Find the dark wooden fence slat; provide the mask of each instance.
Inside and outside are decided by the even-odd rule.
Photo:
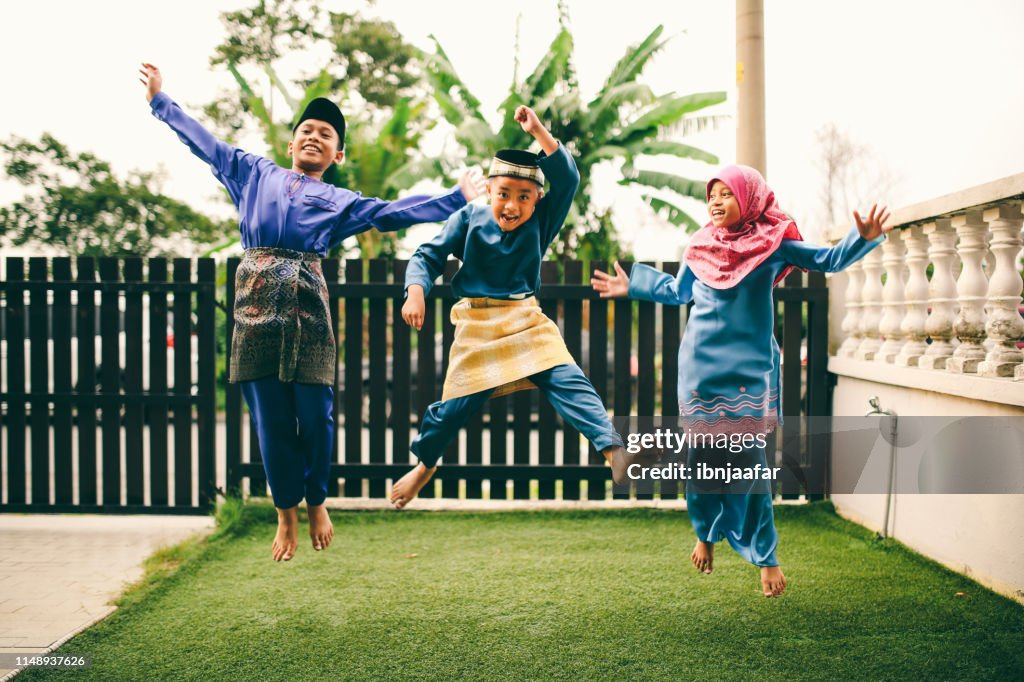
[[[369,459],[370,463],[386,463],[387,413],[388,395],[387,376],[388,332],[387,299],[376,299],[369,302]],[[375,259],[369,262],[369,282],[386,283],[388,274],[387,260]],[[369,496],[375,498],[383,498],[386,491],[386,481],[382,479],[371,479],[369,483]]]
[[[503,465],[508,463],[507,443],[508,421],[508,395],[490,399],[488,406],[489,422],[489,442],[490,464],[498,464]],[[508,479],[496,477],[489,479],[490,491],[490,499],[497,500],[505,500],[508,496],[507,486]]]
[[[467,465],[480,465],[482,461],[483,439],[483,421],[484,407],[472,415],[466,425],[466,442],[465,461]],[[483,495],[482,480],[466,480],[465,485],[465,495],[467,499],[482,499]]]
[[[54,448],[54,504],[71,504],[73,500],[73,459],[72,382],[71,350],[72,326],[71,289],[60,289],[53,292],[52,333],[53,359],[53,392],[65,396],[54,400],[53,430]],[[71,280],[71,259],[67,257],[57,257],[52,260],[53,281],[67,282]]]
[[[422,427],[422,420],[430,404],[441,399],[441,387],[439,380],[443,373],[439,373],[436,355],[437,350],[436,339],[437,313],[438,299],[434,293],[436,287],[426,299],[423,325],[417,335],[417,401],[418,428]],[[421,490],[419,496],[426,498],[435,498],[435,485],[431,482]],[[442,341],[440,360],[442,369],[447,361]]]
[[[147,419],[149,430],[150,502],[154,506],[166,506],[169,500],[168,469],[168,434],[170,403],[168,396],[168,304],[166,291],[153,291],[149,292],[149,390],[158,402],[147,406]],[[148,262],[148,282],[153,283],[167,283],[167,258],[151,258]],[[231,453],[229,436],[228,448]]]
[[[590,378],[598,394],[602,397],[606,406],[610,405],[608,390],[608,318],[609,302],[603,299],[591,298],[589,304],[589,347],[588,368]],[[596,477],[588,480],[588,489],[587,498],[591,500],[601,500],[606,498],[606,486],[604,479]],[[603,456],[595,450],[592,444],[588,444],[588,465],[599,466],[604,464]],[[607,271],[607,264],[601,260],[595,260],[590,263],[590,270]]]
[[[628,299],[616,299],[613,304],[614,316],[614,369],[613,414],[618,417],[627,417],[633,414],[632,377],[632,342],[633,302]],[[631,271],[632,263],[622,263],[626,272]],[[625,488],[616,490],[617,495],[624,492]]]
[[[824,491],[828,489],[831,454],[830,423],[827,428],[818,421],[829,421],[831,402],[828,389],[828,302],[827,297],[820,301],[809,301],[808,306],[808,348],[807,385],[808,397],[806,414],[814,423],[809,425],[806,447],[809,461],[808,474],[817,490]],[[825,290],[827,286],[824,272],[808,272],[808,288],[814,290]],[[808,496],[811,501],[823,499],[824,495],[816,493]]]
[[[402,318],[401,310],[404,303],[404,297],[399,297],[393,300],[392,323],[392,369],[391,412],[390,421],[392,432],[392,461],[404,464],[409,462],[411,397],[412,384],[411,363],[411,329]],[[394,282],[404,282],[408,262],[404,260],[394,262]]]
[[[531,389],[517,392],[511,395],[513,414],[513,463],[518,464],[529,464],[531,452],[531,399],[535,391]],[[513,498],[519,500],[530,499],[530,480],[514,480],[513,485]]]
[[[564,336],[568,350],[580,366],[584,367],[584,359],[582,353],[582,300],[566,300],[562,303],[564,312]],[[562,431],[563,465],[575,466],[580,464],[580,433],[562,420]],[[565,264],[565,284],[570,285],[578,285],[582,283],[583,263],[579,261],[570,261]],[[580,499],[580,482],[576,480],[563,480],[562,499],[574,500]]]
[[[661,406],[657,414],[665,417],[668,423],[673,423],[667,418],[676,417],[679,413],[677,390],[678,368],[678,351],[681,339],[681,308],[676,306],[662,306],[662,327],[661,350],[662,363],[660,400]],[[666,499],[678,498],[680,487],[676,481],[661,481],[659,488],[661,498]],[[662,264],[662,269],[668,274],[674,276],[679,272],[679,262],[667,262]]]
[[[45,505],[50,502],[49,487],[50,472],[49,463],[49,400],[45,397],[49,392],[49,365],[50,345],[48,337],[48,291],[44,289],[34,289],[29,292],[29,345],[30,389],[34,397],[30,398],[30,411],[31,492],[33,505]],[[45,257],[31,257],[29,261],[29,281],[46,282],[48,278],[48,263]]]
[[[557,415],[551,404],[540,391],[530,391],[538,395],[534,397],[538,402],[538,463],[542,465],[554,465],[556,460],[556,443],[555,445]],[[541,276],[542,286],[558,284],[560,279],[558,265],[555,261],[543,261],[541,269]],[[541,479],[538,482],[538,497],[543,500],[555,498],[556,489],[555,480]],[[541,310],[546,316],[557,324],[559,319],[558,312],[558,301],[554,299],[541,299]]]
[[[79,290],[76,310],[77,360],[78,373],[76,377],[76,418],[77,422],[79,505],[97,504],[97,469],[96,434],[97,422],[96,399],[97,380],[95,359],[96,347],[96,296],[91,289]],[[96,280],[96,261],[90,257],[78,257],[76,261],[76,282],[87,285]]]
[[[782,381],[782,393],[780,397],[783,415],[795,417],[786,421],[782,428],[782,445],[784,462],[795,466],[800,464],[802,459],[800,429],[802,376],[801,357],[801,345],[803,301],[784,301],[783,306]],[[782,479],[782,494],[784,498],[793,498],[800,494],[799,482],[792,476],[787,476]],[[802,273],[795,271],[786,277],[784,284],[786,288],[802,288]]]
[[[345,299],[344,389],[345,441],[343,461],[347,464],[360,463],[362,456],[362,412],[363,376],[362,361],[363,339],[363,299]],[[363,262],[359,259],[347,259],[345,269],[345,282],[363,282]],[[362,497],[362,478],[346,478],[344,488],[344,497]]]
[[[179,506],[192,506],[192,406],[190,401],[191,393],[191,324],[192,302],[190,293],[178,291],[174,296],[173,316],[174,351],[173,355],[174,445],[174,505]],[[187,258],[174,258],[173,263],[173,280],[177,283],[191,282],[191,260]]]
[[[126,502],[130,505],[142,505],[144,501],[144,451],[143,406],[137,401],[126,401],[124,412],[125,434],[125,470]],[[143,303],[141,290],[125,292],[125,378],[124,385],[126,392],[136,394],[143,392]],[[128,283],[138,283],[142,281],[142,258],[130,257],[123,260],[123,280]],[[151,335],[161,335],[161,330],[150,330]]]
[[[655,373],[656,335],[656,306],[653,302],[642,301],[637,304],[638,326],[637,351],[637,401],[636,416],[647,418],[655,416],[655,402],[657,390],[657,377]],[[647,485],[642,491],[638,489],[636,499],[653,499],[653,486]],[[646,265],[657,268],[657,263],[647,261]]]
[[[116,399],[105,403],[101,409],[102,449],[101,457],[102,467],[103,503],[109,505],[121,504],[121,432],[120,423],[122,402],[118,399],[121,393],[120,312],[120,296],[115,290],[105,290],[101,295],[100,321],[101,343],[101,368],[100,372],[101,396]],[[119,281],[119,260],[114,257],[101,257],[98,262],[100,278],[107,283]]]
[[[197,281],[200,287],[197,296],[198,327],[197,332],[198,372],[198,404],[197,415],[198,447],[198,507],[208,509],[215,501],[216,473],[216,388],[215,384],[216,340],[216,304],[214,287],[216,279],[216,264],[212,258],[201,258],[198,262]]]

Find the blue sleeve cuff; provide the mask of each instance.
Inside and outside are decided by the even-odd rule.
[[[174,104],[173,100],[164,91],[160,91],[150,100],[149,105],[152,112],[156,117],[162,120],[165,115],[168,108]]]

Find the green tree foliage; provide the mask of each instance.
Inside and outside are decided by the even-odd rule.
[[[656,95],[641,79],[645,67],[667,42],[659,25],[644,40],[628,49],[609,74],[596,96],[588,102],[580,98],[573,59],[573,42],[564,6],[560,4],[562,24],[547,52],[525,80],[514,79],[504,102],[499,106],[503,123],[497,132],[492,131],[481,111],[481,104],[458,75],[440,43],[433,37],[435,50],[427,69],[436,100],[471,163],[486,163],[498,147],[525,147],[530,141],[511,118],[515,107],[524,103],[535,108],[557,138],[563,141],[574,155],[583,180],[568,221],[554,247],[561,258],[615,258],[621,254],[609,210],[595,208],[591,179],[593,167],[602,162],[619,163],[622,184],[642,186],[647,204],[673,224],[691,232],[700,225],[678,205],[678,197],[692,197],[704,202],[704,183],[670,173],[641,169],[641,159],[656,156],[669,156],[716,164],[719,158],[708,152],[679,142],[675,138],[719,123],[723,117],[700,114],[701,110],[725,101],[725,92]]]
[[[221,15],[228,34],[211,59],[211,64],[225,67],[233,76],[238,89],[224,94],[203,110],[224,137],[234,140],[249,121],[259,127],[268,148],[267,155],[281,165],[290,166],[287,150],[293,120],[312,98],[324,96],[340,103],[347,120],[345,161],[324,176],[324,181],[387,200],[398,199],[399,193],[421,179],[440,176],[442,166],[417,152],[421,136],[432,125],[421,115],[427,93],[422,84],[423,66],[417,49],[406,43],[392,23],[348,13],[325,12],[309,0],[260,0],[253,7]],[[279,61],[298,52],[327,55],[327,61],[316,74],[297,77],[286,83],[279,73]],[[364,258],[395,253],[396,234],[370,231],[357,236]],[[284,100],[286,112],[274,112],[274,99]]]
[[[22,199],[0,209],[0,231],[13,245],[44,244],[63,249],[70,255],[83,256],[146,255],[177,255],[166,240],[183,237],[198,244],[209,244],[236,230],[230,222],[215,221],[184,204],[159,193],[159,178],[153,173],[133,172],[123,179],[114,175],[109,164],[88,153],[74,153],[50,134],[43,134],[38,143],[15,137],[0,144],[4,174],[28,189]]]

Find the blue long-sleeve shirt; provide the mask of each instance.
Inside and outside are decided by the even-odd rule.
[[[727,289],[715,289],[701,282],[686,265],[675,277],[645,265],[635,264],[630,274],[629,297],[672,305],[693,304],[679,350],[678,398],[681,416],[705,420],[773,417],[778,412],[780,352],[773,333],[773,282],[780,272],[789,265],[809,270],[836,272],[861,259],[885,239],[864,240],[855,227],[834,247],[826,248],[796,240],[784,240],[768,258],[738,283]]]
[[[469,205],[452,215],[438,236],[419,247],[411,259],[406,272],[405,287],[415,284],[422,285],[425,295],[430,291],[436,278],[443,273],[448,256],[453,255],[463,263],[452,282],[453,290],[459,297],[508,299],[523,298],[539,291],[541,262],[544,254],[561,228],[570,210],[580,179],[575,163],[563,145],[555,153],[541,158],[539,164],[550,185],[550,191],[538,200],[534,214],[523,224],[508,232],[502,230],[494,219],[491,207]]]
[[[240,215],[239,223],[243,248],[274,247],[326,255],[328,250],[346,238],[373,228],[383,231],[391,231],[421,223],[442,221],[467,203],[458,187],[440,196],[411,196],[393,202],[363,197],[360,193],[337,187],[281,167],[269,159],[249,153],[220,141],[181,109],[166,93],[160,92],[149,102],[153,115],[168,125],[194,154],[210,166],[214,175],[226,188]]]

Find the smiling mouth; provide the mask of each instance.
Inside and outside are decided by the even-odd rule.
[[[320,148],[313,145],[304,145],[302,148],[303,151],[310,151],[316,153],[320,153]]]
[[[511,224],[515,223],[519,221],[519,216],[509,216],[504,214],[500,216],[502,222],[507,224]]]
[[[725,213],[725,211],[718,209],[714,210],[712,210],[711,213],[712,218],[719,218],[724,217]]]

